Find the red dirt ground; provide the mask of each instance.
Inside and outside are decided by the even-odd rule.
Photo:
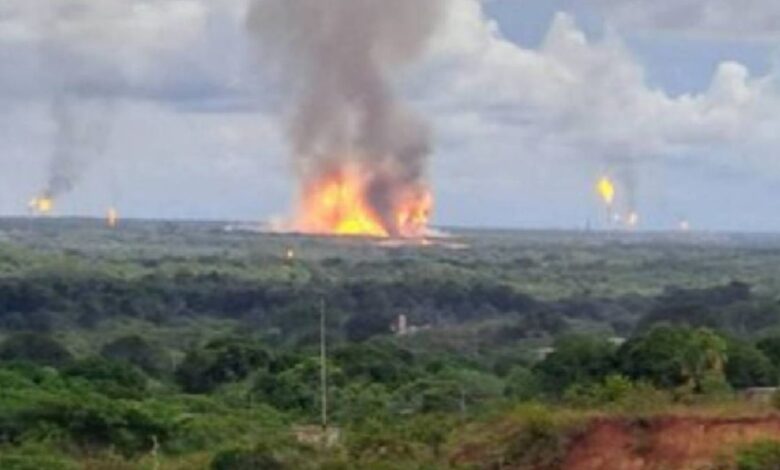
[[[599,418],[592,421],[583,432],[572,440],[562,467],[566,470],[688,470],[705,468],[718,457],[732,455],[734,446],[764,438],[780,439],[780,416],[772,415],[760,417],[738,418],[726,418],[683,416],[656,417],[645,420],[633,420],[618,418]]]

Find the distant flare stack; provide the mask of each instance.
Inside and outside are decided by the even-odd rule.
[[[51,215],[54,209],[54,198],[47,194],[43,194],[35,197],[28,202],[28,207],[32,214],[42,216]]]
[[[606,209],[606,219],[608,227],[620,227],[631,230],[638,228],[640,221],[640,215],[629,200],[627,209],[625,203],[619,205],[618,197],[620,194],[618,190],[618,185],[613,179],[608,176],[601,176],[597,182],[595,188],[600,200],[604,205]]]
[[[615,221],[615,217],[620,215],[613,213],[613,205],[615,200],[616,190],[614,182],[607,176],[603,176],[596,182],[596,191],[606,208],[606,218],[608,225],[612,225]]]
[[[117,228],[119,223],[119,213],[117,209],[112,207],[107,210],[106,219],[106,226],[111,229]]]
[[[604,202],[608,207],[612,207],[614,200],[616,191],[615,186],[611,179],[606,176],[602,176],[599,180],[596,187],[597,191]]]

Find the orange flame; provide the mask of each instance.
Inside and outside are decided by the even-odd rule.
[[[119,211],[115,208],[112,207],[108,209],[106,217],[106,223],[108,227],[113,229],[117,227],[119,222]]]
[[[368,193],[370,178],[356,168],[344,168],[324,175],[306,184],[304,188],[294,228],[303,232],[319,234],[380,237],[423,237],[426,232],[433,201],[429,190],[418,188],[404,188],[393,203],[391,220],[385,220],[370,203]]]
[[[31,211],[36,214],[43,215],[48,215],[53,211],[54,207],[54,201],[52,197],[44,195],[42,195],[32,199],[28,205]]]
[[[610,207],[614,201],[616,190],[614,183],[608,177],[604,176],[605,177],[600,178],[597,184],[596,189],[603,201]]]

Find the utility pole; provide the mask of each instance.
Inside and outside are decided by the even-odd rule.
[[[327,368],[326,361],[327,357],[326,352],[326,315],[324,298],[320,298],[320,351],[321,369],[320,373],[321,399],[321,421],[323,436],[323,442],[326,442],[327,438],[328,425],[327,392]]]

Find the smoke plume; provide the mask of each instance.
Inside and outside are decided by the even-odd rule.
[[[51,199],[56,199],[72,190],[79,181],[90,164],[104,154],[107,146],[112,116],[111,110],[113,106],[110,100],[100,97],[84,97],[71,93],[63,93],[54,97],[51,107],[51,115],[56,127],[52,153],[50,158],[48,180],[44,196]]]
[[[295,170],[303,186],[330,173],[337,173],[346,168],[358,168],[367,179],[367,202],[391,235],[397,235],[399,231],[393,212],[402,197],[412,188],[423,186],[427,160],[431,150],[431,135],[428,125],[400,99],[394,87],[398,74],[420,56],[443,15],[443,0],[255,0],[250,9],[248,27],[258,40],[262,55],[291,93],[294,103],[289,122],[289,135]]]

